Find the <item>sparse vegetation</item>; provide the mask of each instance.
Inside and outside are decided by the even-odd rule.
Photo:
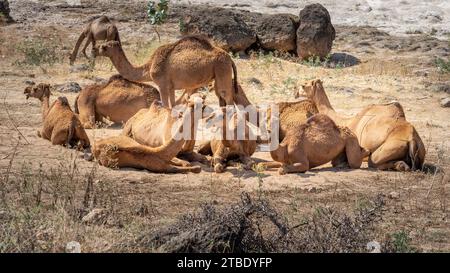
[[[14,62],[14,65],[21,66],[38,66],[42,68],[46,65],[51,66],[61,61],[59,54],[59,50],[57,44],[40,39],[28,39],[18,44],[16,49],[20,56],[22,57]]]
[[[450,73],[450,59],[447,60],[447,61],[441,58],[436,58],[435,63],[435,64],[440,72],[443,73]]]
[[[147,12],[148,19],[150,24],[154,26],[154,29],[158,37],[158,41],[160,41],[160,35],[158,30],[158,26],[163,24],[166,21],[167,17],[168,10],[169,0],[161,0],[157,3],[154,1],[148,1]]]

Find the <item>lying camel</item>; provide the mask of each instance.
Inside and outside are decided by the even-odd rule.
[[[403,171],[421,169],[423,165],[426,153],[424,145],[413,125],[406,121],[403,109],[397,101],[393,103],[367,106],[354,117],[345,117],[336,113],[331,105],[320,80],[314,80],[303,86],[303,90],[308,98],[314,101],[320,113],[326,114],[339,125],[346,126],[355,133],[362,147],[370,151],[369,166],[383,170],[394,169],[392,170]]]
[[[174,91],[184,89],[190,94],[195,90],[201,87],[207,86],[214,78],[215,82],[215,92],[219,99],[220,106],[238,104],[246,106],[243,102],[234,100],[233,94],[238,92],[236,67],[232,59],[227,52],[211,44],[208,39],[200,36],[186,36],[176,42],[159,47],[152,55],[147,63],[138,67],[133,66],[127,58],[119,42],[108,42],[95,48],[96,55],[109,57],[116,68],[122,76],[129,80],[137,82],[153,82],[158,88],[163,105],[173,109],[176,104]]]
[[[305,124],[293,126],[286,132],[286,136],[277,148],[271,152],[271,156],[277,162],[268,162],[258,163],[268,169],[278,168],[279,174],[293,173],[298,172],[305,172],[310,169],[324,164],[331,161],[335,165],[335,159],[341,158],[344,153],[351,168],[360,168],[363,158],[367,156],[368,152],[359,146],[356,136],[346,127],[337,126],[328,116],[321,114],[317,114],[308,119]]]
[[[282,141],[286,135],[288,130],[294,126],[306,123],[307,119],[319,112],[315,104],[310,100],[306,99],[292,102],[280,102],[276,104],[278,108],[279,132],[279,141]],[[270,121],[271,115],[271,110],[270,107],[267,115],[268,131],[271,127]]]
[[[60,97],[49,106],[50,90],[50,85],[41,83],[36,86],[30,86],[25,88],[24,94],[26,94],[26,98],[33,97],[39,99],[42,104],[42,112],[43,124],[42,129],[37,132],[38,136],[45,139],[50,140],[53,145],[65,145],[69,147],[76,146],[79,142],[81,147],[85,149],[85,152],[89,151],[90,143],[89,139],[76,114],[72,112],[66,97]]]
[[[100,164],[107,167],[113,168],[130,167],[142,169],[146,169],[153,172],[168,173],[183,173],[190,172],[199,173],[202,169],[198,166],[176,166],[171,160],[178,154],[185,142],[183,138],[177,136],[177,140],[174,136],[162,146],[154,148],[139,144],[131,138],[123,135],[120,135],[100,140],[95,143],[93,150],[93,154]],[[179,125],[178,134],[182,133],[183,121],[180,119],[177,125]],[[157,103],[155,102],[152,106]]]
[[[232,160],[236,160],[243,164],[244,169],[250,169],[254,165],[254,161],[251,158],[256,149],[257,144],[256,140],[250,140],[250,126],[247,122],[245,125],[245,136],[243,140],[237,140],[238,130],[238,113],[233,114],[228,122],[223,118],[225,114],[225,107],[222,107],[220,113],[216,112],[206,119],[208,120],[212,120],[214,119],[220,123],[222,128],[224,128],[234,132],[234,138],[230,140],[226,138],[226,130],[222,130],[222,134],[221,139],[214,138],[210,141],[201,144],[198,151],[200,154],[213,156],[213,166],[216,173],[223,173],[228,163],[231,163]],[[219,125],[214,122],[213,121],[213,126]],[[245,116],[248,123],[248,115]]]
[[[84,127],[89,129],[95,127],[96,122],[101,122],[104,117],[116,123],[125,123],[135,114],[141,109],[149,107],[153,101],[159,99],[159,94],[157,90],[151,86],[141,83],[130,82],[119,75],[113,75],[106,84],[95,84],[85,87],[80,93],[75,100],[75,112],[79,114],[80,119]]]
[[[79,37],[74,48],[72,53],[70,57],[70,65],[73,64],[77,56],[79,47],[85,38],[88,38],[82,50],[83,55],[87,58],[86,50],[90,43],[92,43],[92,54],[95,59],[95,51],[96,41],[104,40],[109,41],[117,41],[120,45],[120,40],[118,30],[114,24],[107,16],[102,16],[89,22]]]
[[[155,103],[148,108],[142,109],[129,119],[123,128],[122,135],[130,137],[140,144],[152,147],[159,147],[170,141],[172,137],[172,130],[174,124],[178,122],[180,118],[172,115],[172,110]],[[179,165],[188,166],[190,165],[189,161],[198,161],[204,163],[209,163],[206,157],[194,152],[196,126],[197,124],[194,119],[194,113],[195,99],[200,96],[190,96],[187,98],[182,96],[180,99],[188,100],[184,104],[190,106],[191,116],[190,124],[191,128],[191,133],[188,140],[187,139],[173,161]],[[203,102],[198,106],[203,108]],[[204,100],[203,96],[200,100]]]

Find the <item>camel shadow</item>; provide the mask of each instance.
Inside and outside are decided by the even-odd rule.
[[[345,53],[332,53],[326,65],[327,68],[344,68],[354,66],[360,64],[360,60],[356,57],[352,55]]]

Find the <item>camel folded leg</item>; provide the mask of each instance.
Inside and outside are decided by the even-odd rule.
[[[191,166],[191,163],[185,160],[183,160],[177,157],[173,157],[175,158],[172,158],[171,163],[172,164],[176,166],[180,166],[187,167]]]
[[[263,167],[267,170],[275,169],[276,168],[280,168],[283,164],[284,163],[273,161],[269,161],[271,162],[261,162],[257,165]]]
[[[178,154],[178,157],[184,160],[191,162],[199,162],[203,164],[209,164],[209,161],[206,156],[193,151],[191,152],[183,152]]]
[[[396,140],[388,140],[380,146],[377,150],[372,153],[369,159],[369,167],[375,167],[380,170],[386,170],[409,171],[410,167],[401,159],[405,159],[408,151],[408,144],[406,141]]]
[[[200,173],[201,171],[201,167],[199,166],[183,167],[175,166],[171,165],[166,171],[168,173],[188,173],[186,172]]]

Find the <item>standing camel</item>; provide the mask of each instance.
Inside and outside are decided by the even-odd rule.
[[[79,48],[83,40],[87,38],[86,42],[82,50],[83,55],[87,58],[86,50],[90,43],[92,43],[92,54],[95,59],[95,51],[96,41],[104,40],[109,41],[117,41],[120,45],[120,40],[118,30],[114,24],[107,16],[102,16],[89,22],[79,37],[74,48],[72,53],[70,57],[70,64],[73,64],[77,56]]]
[[[153,82],[158,88],[163,105],[172,108],[176,105],[175,96],[175,90],[185,89],[188,94],[192,94],[197,89],[201,87],[207,86],[210,81],[215,80],[215,92],[219,99],[220,106],[239,104],[246,106],[244,101],[242,101],[233,94],[238,93],[237,73],[235,64],[227,52],[211,44],[208,39],[200,36],[186,36],[176,42],[159,47],[152,55],[147,63],[137,67],[131,64],[127,58],[119,42],[108,42],[95,48],[96,55],[109,57],[115,67],[123,77],[131,81],[140,82]]]
[[[405,171],[421,169],[423,165],[426,153],[424,145],[414,126],[407,122],[405,116],[402,106],[397,102],[387,104],[371,105],[366,107],[353,117],[345,117],[336,113],[331,105],[320,80],[314,80],[302,86],[305,95],[315,103],[320,113],[326,114],[335,122],[341,126],[346,126],[355,133],[361,146],[370,152],[369,163],[369,167],[375,167],[381,170],[386,170],[391,169],[399,171]]]

